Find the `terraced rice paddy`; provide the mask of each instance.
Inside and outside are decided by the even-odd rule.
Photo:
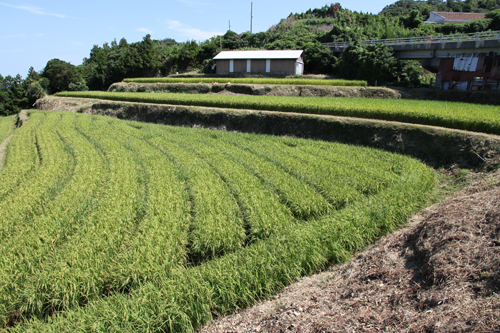
[[[275,292],[298,277],[348,259],[349,255],[393,230],[427,202],[436,184],[435,172],[414,159],[371,149],[318,141],[162,126],[73,113],[33,112],[28,122],[17,130],[9,146],[7,163],[0,173],[0,321],[13,332],[109,331],[166,332],[192,331],[216,315],[225,314]]]
[[[279,85],[311,85],[334,86],[367,86],[367,82],[359,80],[323,79],[300,79],[296,78],[292,79],[253,78],[225,78],[221,77],[213,78],[175,78],[165,77],[163,78],[128,78],[123,80],[124,82],[131,83],[216,83],[225,84],[229,83],[240,84],[263,84],[270,85],[268,84]]]
[[[392,99],[383,99],[336,97],[291,97],[269,96],[223,95],[207,95],[164,93],[102,92],[89,91],[85,92],[64,92],[56,94],[58,96],[71,97],[95,98],[120,101],[212,107],[304,113],[376,119],[446,127],[450,128],[496,134],[500,134],[500,107],[496,106],[471,104],[455,102],[447,102]]]

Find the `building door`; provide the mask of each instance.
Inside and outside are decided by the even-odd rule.
[[[303,73],[303,68],[304,64],[302,63],[300,63],[296,62],[295,75],[302,75]]]
[[[232,73],[234,72],[234,60],[230,60],[229,65],[229,72]]]

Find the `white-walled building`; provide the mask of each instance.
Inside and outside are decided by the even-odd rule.
[[[261,73],[302,75],[304,70],[303,50],[250,50],[248,51],[223,51],[213,58],[217,61],[216,74],[241,73]]]

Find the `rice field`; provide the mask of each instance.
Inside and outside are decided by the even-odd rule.
[[[248,84],[283,85],[310,85],[333,86],[367,86],[367,82],[360,80],[323,79],[302,79],[296,78],[290,79],[254,78],[224,78],[220,77],[214,78],[178,78],[164,77],[162,78],[127,78],[123,80],[123,82],[130,83],[194,83],[231,84]]]
[[[414,159],[373,149],[318,141],[155,125],[75,113],[32,112],[28,122],[16,130],[8,148],[7,164],[0,172],[0,323],[11,332],[66,332],[85,331],[108,332],[190,332],[217,316],[248,306],[280,289],[296,278],[349,259],[350,255],[395,229],[417,210],[427,203],[436,185],[435,171]]]
[[[0,116],[0,144],[8,137],[12,134],[13,130],[14,130],[15,118],[11,116],[5,116],[7,117]]]
[[[500,135],[500,107],[496,106],[471,104],[455,102],[423,101],[416,100],[355,98],[345,97],[290,97],[268,96],[224,95],[215,95],[162,93],[104,92],[92,91],[88,92],[63,92],[55,95],[65,97],[95,98],[119,101],[212,107],[239,109],[261,110],[330,115],[384,120],[445,127]]]

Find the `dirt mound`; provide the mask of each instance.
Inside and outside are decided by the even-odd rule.
[[[66,112],[70,112],[89,113],[91,109],[93,104],[97,103],[99,100],[83,98],[59,98],[52,96],[48,96],[41,98],[36,101],[36,108],[39,110],[62,111]]]
[[[157,92],[180,93],[209,94],[234,94],[257,95],[282,96],[335,97],[352,97],[375,98],[391,98],[396,99],[401,97],[400,93],[392,89],[380,87],[348,87],[326,86],[302,85],[267,85],[253,84],[199,83],[194,84],[188,83],[124,83],[122,82],[111,85],[108,91],[113,92]]]
[[[252,308],[218,320],[201,332],[438,332],[496,332],[500,327],[500,174],[496,172],[493,176],[471,186],[467,190],[428,209],[413,219],[412,226],[384,238],[374,246],[353,259],[350,263],[302,280],[286,288],[283,292],[271,299]]]

